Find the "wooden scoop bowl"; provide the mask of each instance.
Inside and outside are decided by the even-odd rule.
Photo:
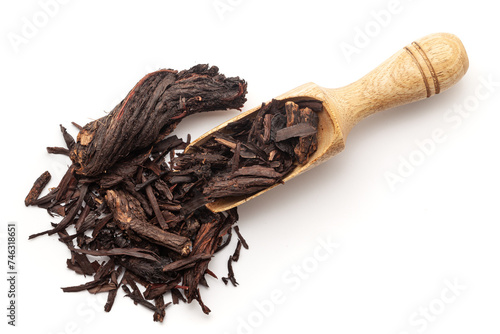
[[[346,137],[354,125],[364,118],[377,112],[430,97],[447,89],[459,81],[467,71],[469,64],[468,58],[462,42],[454,35],[446,33],[438,33],[429,35],[409,44],[359,80],[349,85],[337,89],[324,88],[312,83],[307,83],[277,97],[278,100],[302,100],[310,98],[322,101],[324,109],[319,113],[318,136],[318,148],[305,165],[297,167],[282,180],[285,182],[314,167],[330,158],[344,149]],[[255,194],[247,196],[221,198],[207,205],[210,210],[218,212],[230,209],[264,193],[275,186],[272,186]],[[188,153],[193,146],[200,145],[207,141],[213,133],[222,129],[230,123],[243,118],[253,117],[260,106],[245,112],[209,131],[194,141],[185,149]]]

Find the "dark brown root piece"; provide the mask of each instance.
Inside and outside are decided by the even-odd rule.
[[[317,148],[318,112],[322,111],[320,102],[308,100],[302,101],[282,101],[274,100],[264,105],[254,115],[254,119],[244,118],[228,124],[226,128],[213,134],[206,142],[195,148],[188,154],[184,154],[174,159],[174,167],[179,170],[199,165],[208,166],[212,173],[208,175],[206,183],[203,187],[203,194],[211,200],[225,197],[248,196],[280,183],[285,176],[298,164],[305,164]]]
[[[242,236],[239,230],[239,226],[234,226],[234,229],[239,239],[237,245],[233,254],[229,257],[227,265],[228,267],[228,273],[227,277],[222,278],[223,282],[227,285],[229,281],[230,282],[235,286],[239,284],[236,280],[234,273],[234,271],[232,265],[233,263],[238,261],[240,257],[241,249],[242,246],[246,249],[250,248],[249,247],[246,241]]]
[[[239,240],[242,244],[245,249],[249,249],[249,247],[246,241],[241,234],[237,225],[236,227],[235,225],[234,230],[237,235]],[[236,259],[235,261],[237,261]]]
[[[233,256],[231,255],[228,260],[228,276],[222,278],[223,282],[227,285],[227,283],[230,281],[235,287],[239,284],[238,283],[235,278],[234,272],[232,266],[233,260]]]
[[[125,99],[114,108],[108,115],[86,125],[79,133],[75,144],[70,154],[72,161],[78,165],[77,173],[81,175],[95,176],[107,170],[119,160],[124,158],[132,152],[148,147],[157,141],[161,133],[164,137],[173,130],[183,117],[196,113],[215,110],[240,109],[246,100],[246,82],[237,78],[227,78],[218,72],[218,68],[214,66],[202,65],[197,65],[188,70],[179,72],[172,70],[161,70],[148,74],[132,89]]]
[[[199,287],[208,285],[206,274],[218,278],[207,266],[214,254],[230,244],[232,227],[239,218],[236,209],[215,213],[204,206],[218,196],[245,195],[279,183],[299,163],[306,162],[316,149],[317,114],[323,106],[317,101],[273,101],[262,106],[254,119],[245,119],[229,124],[227,132],[219,133],[189,154],[174,152],[186,148],[191,138],[184,141],[175,136],[164,138],[184,117],[193,113],[217,109],[240,108],[245,100],[246,82],[237,78],[226,78],[214,67],[199,65],[187,71],[160,70],[144,77],[109,115],[82,127],[76,141],[61,127],[67,148],[49,148],[52,153],[69,154],[73,162],[57,186],[42,198],[38,198],[50,175],[44,173],[36,182],[25,203],[47,209],[49,214],[64,217],[58,224],[52,223],[52,229],[31,236],[56,234],[69,250],[71,257],[65,265],[74,272],[92,278],[84,284],[62,288],[66,292],[87,291],[92,294],[107,293],[106,312],[111,310],[119,290],[123,290],[132,301],[152,311],[154,321],[163,321],[165,316],[165,294],[171,293],[172,303],[197,301],[205,314],[211,310],[202,300]],[[222,281],[237,285],[232,265],[240,258],[241,249],[249,247],[237,228],[233,227],[238,239],[235,251],[228,260],[228,274]]]
[[[25,205],[27,206],[31,205],[36,201],[47,184],[50,180],[51,178],[51,174],[47,171],[45,171],[34,183],[29,193],[25,199]]]
[[[120,223],[120,228],[124,230],[130,229],[151,242],[175,251],[184,256],[188,255],[191,250],[191,242],[188,238],[165,231],[157,227],[147,223],[145,214],[141,207],[139,201],[129,194],[123,191],[117,190],[108,190],[106,194],[106,199],[108,206],[113,213],[115,220]]]
[[[309,135],[299,137],[299,143],[295,146],[294,150],[297,160],[299,164],[305,164],[309,159],[312,153],[316,151],[318,143],[316,133]],[[307,107],[300,110],[300,118],[301,124],[307,124],[316,131],[317,129],[319,120],[317,114],[309,108]]]
[[[64,217],[58,224],[53,223],[50,230],[31,235],[30,239],[44,234],[55,235],[69,248],[71,256],[65,265],[78,274],[94,277],[84,284],[62,288],[66,292],[87,291],[92,294],[107,293],[106,312],[110,312],[120,288],[135,303],[154,311],[153,321],[163,321],[168,303],[164,303],[164,295],[170,291],[175,302],[186,300],[180,291],[184,291],[189,301],[197,300],[207,314],[210,309],[202,303],[198,285],[206,285],[205,272],[215,276],[206,266],[237,218],[236,211],[214,214],[203,206],[209,201],[202,195],[203,183],[211,170],[199,165],[203,160],[224,165],[226,159],[220,155],[199,156],[198,166],[180,171],[173,171],[164,159],[175,155],[173,150],[183,150],[191,140],[184,141],[175,136],[165,138],[185,116],[198,112],[231,108],[241,108],[245,100],[246,82],[237,78],[226,78],[214,67],[200,65],[186,71],[161,70],[145,76],[109,115],[82,127],[73,123],[80,131],[76,141],[69,134],[64,127],[60,126],[67,148],[57,147],[48,148],[49,153],[70,155],[73,162],[57,186],[44,197],[38,198],[51,177],[47,171],[36,181],[26,199],[25,205],[36,205],[47,210],[49,214]],[[76,232],[70,235],[66,228],[74,228]],[[89,255],[99,259],[90,262]],[[143,294],[138,285],[146,287]],[[119,283],[118,277],[125,272]]]

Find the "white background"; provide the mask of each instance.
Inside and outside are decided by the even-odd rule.
[[[377,333],[499,333],[500,295],[500,223],[498,210],[499,164],[497,144],[500,140],[498,44],[498,13],[493,1],[479,0],[470,2],[418,0],[376,1],[255,1],[245,0],[169,1],[59,1],[56,8],[42,5],[50,0],[3,1],[0,6],[1,38],[0,107],[2,111],[1,152],[1,271],[6,273],[6,223],[18,223],[18,328],[6,326],[7,280],[1,278],[1,323],[9,332],[64,333],[142,332],[265,333],[288,332]],[[48,155],[44,147],[64,145],[58,128],[61,123],[75,134],[71,121],[84,124],[109,112],[146,73],[161,68],[185,69],[202,62],[217,66],[228,76],[240,76],[249,82],[247,109],[311,80],[324,87],[338,87],[352,83],[409,42],[434,32],[452,32],[462,39],[470,59],[470,70],[458,85],[430,99],[382,113],[362,121],[349,135],[345,151],[326,163],[241,207],[239,227],[251,246],[234,266],[239,286],[235,288],[209,277],[210,289],[201,289],[204,300],[213,312],[207,317],[196,304],[168,307],[164,324],[153,323],[151,312],[135,305],[120,292],[110,314],[103,311],[102,297],[85,293],[63,293],[59,287],[82,284],[86,279],[66,269],[67,248],[51,236],[28,241],[28,235],[47,229],[52,220],[42,209],[24,207],[23,201],[34,180],[46,169],[54,175],[49,186],[55,186],[70,162],[66,157]],[[239,113],[235,110],[195,116],[182,122],[176,134],[196,136]],[[386,178],[387,173],[397,173],[403,160],[424,156],[417,143],[428,140],[437,128],[444,132],[445,140],[435,145],[402,181],[391,188]],[[221,277],[227,273],[226,261],[235,243],[213,259],[210,268]],[[329,240],[339,245],[331,255],[318,248]],[[358,52],[347,57],[340,48],[350,43]],[[272,295],[282,293],[278,304],[269,301]],[[368,40],[360,41],[360,31],[368,31]],[[293,268],[303,271],[303,276],[293,272]],[[36,23],[35,31],[25,27]],[[461,107],[465,116],[456,116]]]

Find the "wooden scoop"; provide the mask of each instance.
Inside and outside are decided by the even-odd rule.
[[[354,125],[364,118],[377,112],[430,97],[447,89],[459,81],[467,71],[469,64],[468,58],[462,42],[454,35],[446,33],[435,33],[422,38],[403,48],[372,71],[352,84],[336,89],[324,88],[312,83],[307,83],[277,97],[278,101],[284,99],[293,101],[312,98],[323,102],[323,111],[319,113],[318,138],[318,148],[305,165],[298,166],[283,179],[284,183],[330,158],[344,149],[346,137]],[[255,194],[247,196],[221,198],[207,205],[210,210],[218,212],[230,209],[264,193],[275,186],[272,186]],[[230,123],[243,118],[254,117],[261,105],[245,112],[207,132],[186,148],[187,153],[191,147],[200,145],[207,141],[213,133],[222,129]]]

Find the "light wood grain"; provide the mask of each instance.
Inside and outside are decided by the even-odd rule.
[[[293,178],[330,158],[344,149],[346,137],[355,124],[364,118],[377,112],[430,97],[446,90],[459,81],[467,71],[469,63],[465,49],[461,41],[454,35],[446,33],[439,33],[426,36],[406,46],[365,76],[353,83],[343,87],[332,89],[321,87],[313,83],[307,83],[275,98],[284,99],[299,100],[305,98],[311,98],[323,101],[323,111],[319,113],[318,140],[318,149],[311,157],[307,164],[295,168],[284,180],[285,182]],[[248,197],[231,197],[221,199],[206,206],[214,212],[223,211],[241,204],[273,188],[272,187]],[[190,147],[204,143],[212,133],[220,130],[235,120],[254,116],[260,105],[241,114],[206,133],[191,144],[185,151],[189,151]]]
[[[359,80],[345,87],[334,89],[325,89],[326,94],[332,98],[342,127],[344,136],[348,134],[352,127],[365,117],[377,112],[432,96],[446,90],[460,80],[466,72],[469,65],[467,55],[462,43],[455,35],[441,33],[427,36],[403,48],[372,71]]]

